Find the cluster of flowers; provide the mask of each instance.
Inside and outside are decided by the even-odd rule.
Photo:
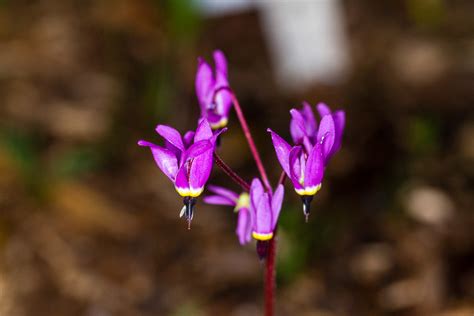
[[[157,133],[164,138],[164,147],[142,140],[137,143],[150,148],[156,163],[163,173],[173,182],[177,192],[183,197],[184,206],[179,216],[185,216],[190,226],[197,197],[201,195],[212,170],[217,139],[225,131],[233,101],[233,94],[229,87],[226,60],[222,52],[216,50],[213,54],[216,68],[214,72],[209,64],[199,58],[196,78],[196,92],[201,110],[201,114],[196,131],[188,131],[183,136],[174,128],[159,124],[156,129]],[[325,168],[331,157],[340,149],[346,114],[341,110],[333,112],[322,102],[316,107],[321,119],[318,124],[311,106],[305,101],[301,110],[291,109],[290,133],[293,141],[292,146],[273,131],[269,129],[278,160],[286,175],[291,181],[297,194],[301,196],[303,204],[303,210],[307,221],[313,196],[320,190]],[[222,187],[209,185],[207,189],[214,194],[204,198],[205,203],[232,206],[238,214],[237,234],[240,244],[249,243],[252,237],[259,241],[266,241],[273,238],[284,196],[284,186],[280,183],[274,191],[268,186],[264,186],[259,178],[254,178],[251,183],[249,192],[238,194]]]

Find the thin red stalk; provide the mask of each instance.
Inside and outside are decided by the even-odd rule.
[[[273,316],[274,314],[275,297],[276,283],[276,267],[275,263],[276,255],[276,240],[277,230],[275,227],[273,238],[269,242],[269,246],[266,261],[265,270],[265,288],[264,292],[265,300],[265,316]]]
[[[214,153],[214,158],[216,165],[220,167],[232,180],[242,187],[243,190],[248,191],[250,190],[250,185],[233,171],[217,154],[218,153]]]
[[[239,103],[235,95],[232,90],[228,87],[222,87],[215,92],[215,97],[219,91],[224,90],[228,91],[231,97],[233,105],[245,136],[247,140],[250,150],[255,161],[261,177],[266,188],[268,192],[271,192],[271,187],[264,167],[258,151],[256,147],[252,136],[244,115],[241,108]]]
[[[275,227],[274,236],[269,242],[269,247],[266,261],[265,284],[265,316],[274,316],[274,305],[275,299],[276,277],[275,265],[276,251],[276,234],[277,230]],[[214,97],[215,97],[220,90],[225,90],[229,92],[232,100],[233,105],[245,136],[247,140],[250,150],[255,161],[266,190],[271,194],[272,190],[268,177],[258,151],[256,147],[248,125],[239,103],[233,91],[228,87],[222,87],[216,91]],[[223,169],[233,180],[240,179],[227,165],[227,169]],[[285,176],[280,177],[281,182],[285,181]],[[215,154],[217,164],[219,165],[217,158],[220,158]],[[234,175],[238,177],[234,179]],[[221,159],[220,162],[224,163]],[[231,172],[228,173],[229,169]]]
[[[286,179],[286,174],[283,170],[279,178],[278,183],[277,185],[284,184],[284,183]]]

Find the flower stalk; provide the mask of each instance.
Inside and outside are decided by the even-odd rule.
[[[217,88],[215,96],[216,94],[217,96],[219,92],[224,90],[229,92],[231,99],[233,105],[240,123],[241,127],[243,131],[249,146],[249,148],[255,161],[261,177],[264,185],[267,191],[271,192],[271,188],[265,168],[263,164],[259,153],[252,136],[246,120],[242,110],[240,104],[237,99],[234,92],[228,87],[222,87],[218,89]]]
[[[264,292],[265,308],[265,316],[273,316],[274,314],[275,297],[276,285],[276,251],[277,241],[276,243],[277,235],[277,229],[275,229],[273,238],[269,242],[268,252],[265,264],[265,288]]]
[[[245,191],[249,191],[250,189],[250,185],[238,175],[222,160],[218,154],[214,152],[214,160],[217,166],[222,169],[227,176],[228,176]]]

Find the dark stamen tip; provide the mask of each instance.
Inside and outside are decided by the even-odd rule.
[[[196,198],[192,197],[184,197],[183,202],[185,206],[185,211],[184,215],[188,223],[188,225],[187,227],[189,231],[191,228],[191,222],[193,218],[194,213],[194,209],[196,202]]]
[[[303,212],[305,216],[305,221],[308,222],[310,211],[310,205],[313,198],[313,196],[311,195],[303,195],[301,197],[303,204]]]
[[[256,250],[260,261],[262,261],[266,259],[268,252],[269,247],[269,243],[268,241],[264,241],[258,240],[256,244]]]

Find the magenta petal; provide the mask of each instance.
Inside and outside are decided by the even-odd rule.
[[[228,199],[235,202],[238,200],[239,196],[238,194],[222,187],[213,185],[209,185],[208,184],[207,189],[212,192]]]
[[[152,143],[146,141],[140,140],[137,145],[148,147],[150,148],[156,163],[160,169],[170,180],[174,181],[178,170],[178,162],[176,157],[173,152],[165,148],[163,148]]]
[[[221,205],[235,206],[236,204],[234,201],[222,196],[214,195],[210,195],[212,196],[206,196],[203,198],[204,202],[208,204]]]
[[[310,105],[305,101],[303,103],[303,107],[302,111],[301,111],[305,119],[306,125],[306,132],[308,136],[308,137],[312,137],[316,132],[317,125],[315,117]]]
[[[221,129],[220,129],[214,133],[213,137],[210,139],[212,140],[210,140],[213,145],[214,146],[216,142],[219,135],[227,131],[228,129],[229,128],[225,127]]]
[[[201,115],[206,111],[208,104],[211,100],[212,96],[212,91],[215,83],[213,73],[211,67],[203,59],[199,58],[198,61],[198,66],[195,83],[196,92],[199,102],[201,106]]]
[[[279,184],[277,188],[273,195],[271,204],[272,214],[272,230],[274,229],[278,220],[279,214],[281,209],[284,196],[284,188],[282,184]]]
[[[222,51],[218,50],[214,51],[213,56],[216,68],[216,84],[217,86],[222,85],[227,85],[227,62],[225,57]]]
[[[329,107],[326,104],[321,102],[317,104],[317,110],[321,117],[322,118],[326,115],[331,115],[331,111]]]
[[[185,133],[183,138],[184,142],[185,149],[186,148],[188,148],[192,143],[194,138],[195,132],[193,131],[189,131]]]
[[[325,115],[322,119],[319,127],[317,137],[317,141],[323,145],[322,152],[323,150],[323,156],[326,162],[328,159],[335,140],[335,130],[334,121],[331,115]]]
[[[169,141],[165,140],[165,148],[171,151],[175,155],[178,160],[179,162],[179,160],[182,155],[182,151],[172,144]]]
[[[288,176],[290,175],[289,166],[289,153],[291,149],[291,146],[282,138],[277,134],[270,129],[267,129],[268,132],[270,132],[273,144],[278,160],[279,161],[281,166],[285,172]]]
[[[213,135],[212,130],[210,126],[208,121],[203,118],[199,120],[199,121],[194,138],[194,142],[196,142],[202,140],[209,140]]]
[[[273,230],[272,216],[272,212],[268,193],[264,193],[257,204],[255,221],[254,226],[254,231],[260,234],[267,234],[272,232]]]
[[[214,150],[210,149],[202,154],[194,158],[191,163],[191,167],[189,173],[189,182],[191,189],[196,190],[202,190],[209,177],[212,169],[213,161],[213,151]]]
[[[295,144],[299,144],[302,140],[305,135],[306,135],[305,122],[303,117],[299,111],[295,109],[291,109],[290,112],[292,118],[290,122],[290,132],[293,140]]]
[[[334,120],[335,130],[335,137],[334,144],[331,150],[331,155],[335,153],[340,149],[341,145],[343,132],[345,125],[345,112],[343,111],[336,111],[336,112],[332,114],[333,120]]]
[[[247,243],[251,240],[251,232],[252,224],[251,215],[250,211],[246,208],[243,208],[239,210],[238,215],[238,219],[236,233],[238,237],[240,244],[243,245]]]
[[[196,142],[189,147],[186,151],[183,159],[184,161],[190,158],[193,158],[198,156],[209,150],[213,149],[213,147],[212,143],[208,140],[203,140]]]
[[[215,99],[216,107],[216,111],[220,116],[227,117],[230,109],[232,105],[232,101],[230,92],[228,90],[224,89],[220,89],[216,94]],[[219,86],[223,88],[224,85]]]
[[[305,149],[306,153],[309,153],[311,150],[313,146],[313,145],[310,140],[307,136],[304,136],[303,139],[303,145]]]
[[[289,156],[290,175],[289,176],[293,184],[296,189],[302,189],[303,187],[300,182],[302,172],[301,168],[300,157],[302,153],[302,149],[300,146],[296,146],[291,149]]]
[[[252,181],[250,191],[250,195],[251,205],[252,203],[254,207],[257,208],[259,202],[263,195],[264,191],[264,189],[260,179],[256,178],[255,177]]]
[[[182,166],[181,166],[178,171],[176,176],[175,183],[175,187],[183,189],[189,189],[189,184],[187,176],[187,166],[186,164]]]
[[[185,149],[180,133],[175,129],[169,126],[163,125],[158,125],[156,128],[156,132],[178,149],[182,151],[186,150]]]
[[[322,180],[323,176],[324,168],[324,161],[322,151],[322,145],[318,142],[313,148],[308,157],[306,165],[304,185],[307,189],[309,187],[313,187],[320,184]]]

